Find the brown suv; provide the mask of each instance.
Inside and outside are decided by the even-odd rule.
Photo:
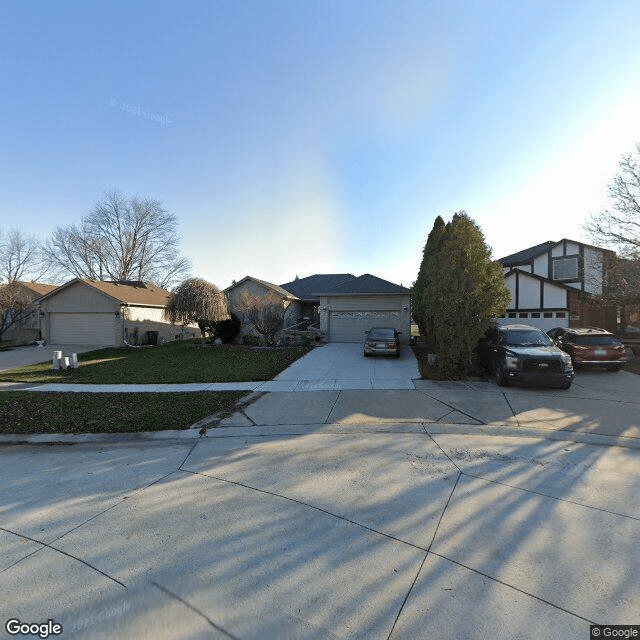
[[[564,328],[560,327],[546,332],[560,348],[571,356],[574,365],[585,366],[606,366],[609,371],[618,371],[626,362],[625,346],[612,334],[604,329],[595,327],[581,328]]]

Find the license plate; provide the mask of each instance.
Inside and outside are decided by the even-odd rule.
[[[593,353],[597,356],[603,356],[607,355],[607,351],[602,349],[596,349]]]
[[[377,343],[376,348],[381,349],[389,348],[388,347],[388,345],[384,343]]]

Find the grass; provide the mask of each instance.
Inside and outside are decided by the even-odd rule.
[[[232,409],[245,392],[154,393],[57,393],[8,391],[0,393],[0,433],[110,433],[186,429],[199,420],[214,413]]]
[[[202,348],[198,342],[174,342],[166,345],[139,349],[111,348],[80,354],[78,368],[54,372],[50,361],[0,373],[0,382],[38,383],[143,384],[197,383],[269,380],[309,350],[304,348],[257,349],[236,344]],[[186,429],[202,418],[221,411],[231,411],[245,392],[141,393],[55,393],[16,391],[2,391],[0,395],[0,433],[106,433]]]
[[[230,345],[201,347],[199,343],[187,342],[174,342],[164,345],[137,349],[111,348],[79,354],[79,368],[53,372],[51,360],[46,362],[0,373],[0,382],[50,383],[140,384],[196,383],[269,380],[309,350],[302,347],[289,347],[274,349],[259,349],[238,345]]]
[[[624,370],[640,375],[640,357],[636,357],[628,362],[624,367]]]

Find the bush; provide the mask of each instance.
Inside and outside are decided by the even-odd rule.
[[[242,343],[246,345],[257,346],[262,346],[264,342],[263,338],[251,334],[247,334],[242,336]]]
[[[222,342],[226,344],[234,342],[240,331],[241,326],[241,322],[237,316],[232,313],[230,319],[223,320],[209,323],[208,330],[211,336],[211,342],[220,337]]]

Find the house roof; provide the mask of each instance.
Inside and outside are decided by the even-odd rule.
[[[355,275],[348,274],[317,274],[298,279],[280,286],[300,299],[309,300],[317,299],[317,296],[313,294],[318,291],[326,291],[337,285],[349,280],[355,279]]]
[[[325,291],[317,292],[314,296],[351,295],[391,294],[409,294],[410,290],[408,288],[398,285],[369,274],[362,275],[342,282],[332,287]]]
[[[530,263],[536,257],[548,251],[552,248],[563,243],[563,242],[580,245],[584,247],[588,247],[610,254],[615,253],[609,250],[582,242],[565,238],[558,241],[547,241],[540,244],[499,259],[498,261],[504,267],[510,267]]]
[[[49,284],[37,282],[33,282],[17,281],[17,283],[23,287],[28,289],[36,294],[37,297],[39,297],[49,293],[57,288],[60,285]]]
[[[243,279],[235,283],[224,289],[225,292],[235,288],[247,281],[252,281],[261,285],[288,299],[295,299],[296,296],[282,287],[266,281],[250,276],[245,276]]]
[[[549,284],[549,285],[569,290],[575,290],[562,282],[552,280],[536,274],[517,268],[511,268],[504,276],[505,280],[511,276],[519,275],[518,277],[524,276],[538,281],[542,281]]]
[[[545,252],[557,244],[555,241],[547,241],[540,244],[520,251],[497,260],[505,267],[513,266],[530,262],[532,259]]]
[[[60,291],[78,283],[91,287],[126,305],[132,305],[156,307],[165,307],[168,303],[171,292],[150,283],[146,283],[138,281],[121,281],[117,282],[109,281],[97,281],[77,278],[64,284],[43,296],[47,298],[57,294]]]

